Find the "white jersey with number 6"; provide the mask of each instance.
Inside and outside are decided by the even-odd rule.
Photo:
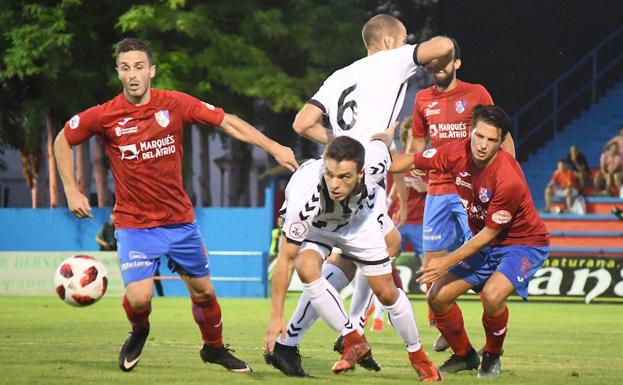
[[[417,67],[416,60],[416,45],[405,45],[397,49],[381,51],[356,61],[350,65],[335,72],[328,78],[317,92],[308,102],[320,108],[329,118],[333,131],[334,137],[346,135],[366,144],[372,135],[384,132],[397,117],[403,103],[407,86],[405,81],[414,74]]]

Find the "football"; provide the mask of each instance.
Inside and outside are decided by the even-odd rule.
[[[96,302],[105,294],[107,287],[107,271],[103,265],[96,259],[90,256],[84,255],[77,255],[66,259],[60,264],[55,273],[55,290],[58,296],[65,302],[73,306],[81,307],[90,305]]]

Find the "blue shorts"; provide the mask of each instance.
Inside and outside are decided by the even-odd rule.
[[[168,266],[175,272],[192,277],[199,277],[208,276],[210,272],[207,252],[203,243],[200,232],[196,223],[170,225],[144,229],[119,229],[114,232],[117,240],[121,274],[125,285],[134,282],[153,277],[155,272],[159,265],[159,256],[166,255],[169,261]]]
[[[449,272],[475,286],[474,290],[480,292],[489,278],[494,272],[498,271],[506,276],[513,285],[517,294],[525,300],[527,300],[528,294],[528,282],[542,265],[549,254],[549,246],[539,247],[535,247],[520,245],[514,245],[512,246],[503,246],[484,249],[463,261],[449,270]]]
[[[461,244],[471,238],[471,232],[468,225],[466,212],[457,194],[446,194],[444,195],[427,195],[425,203],[423,224],[424,224],[423,245],[424,251],[437,251],[450,248],[453,244],[457,243]]]
[[[419,224],[406,224],[398,228],[399,232],[401,236],[401,246],[400,250],[403,251],[405,247],[407,242],[410,242],[416,257],[421,258],[423,254],[423,241],[422,237],[423,233],[423,225]]]

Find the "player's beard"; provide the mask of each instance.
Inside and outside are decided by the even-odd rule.
[[[455,78],[456,74],[456,70],[453,69],[453,71],[447,75],[444,79],[439,79],[435,76],[435,84],[438,88],[443,89],[447,89],[452,82]]]

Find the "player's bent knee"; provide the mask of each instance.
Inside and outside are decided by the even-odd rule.
[[[482,291],[480,295],[483,306],[488,313],[492,312],[494,313],[501,309],[505,305],[506,296],[501,290],[497,290],[494,287],[490,288],[485,287]]]

